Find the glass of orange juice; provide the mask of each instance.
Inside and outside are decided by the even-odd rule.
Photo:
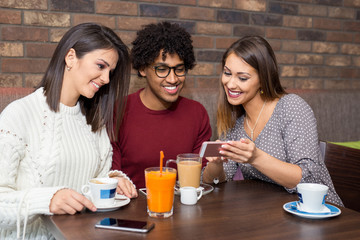
[[[167,167],[163,167],[161,174],[160,171],[160,167],[153,167],[145,169],[145,178],[147,197],[147,212],[150,217],[165,218],[169,217],[173,215],[174,190],[176,179],[176,169]]]

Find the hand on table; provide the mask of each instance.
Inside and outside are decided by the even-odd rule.
[[[119,194],[124,195],[130,198],[134,198],[138,196],[138,194],[135,187],[134,186],[129,180],[123,177],[114,177],[112,178],[118,179],[118,185],[116,191]]]
[[[83,210],[84,206],[92,211],[96,211],[97,210],[94,204],[84,196],[81,194],[71,189],[62,189],[56,192],[51,200],[49,208],[51,213],[58,214],[70,214],[72,215],[79,211]]]

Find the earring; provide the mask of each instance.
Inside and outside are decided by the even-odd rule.
[[[71,69],[71,67],[66,66],[67,71],[70,71]]]
[[[260,89],[260,94],[263,94],[264,93],[262,89]]]

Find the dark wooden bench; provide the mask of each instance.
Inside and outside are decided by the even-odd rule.
[[[325,145],[324,160],[330,174],[336,191],[342,200],[345,206],[346,207],[360,212],[360,150],[343,146],[338,145],[327,142]]]

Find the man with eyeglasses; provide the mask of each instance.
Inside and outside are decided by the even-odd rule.
[[[113,168],[125,172],[139,189],[145,187],[144,168],[153,167],[159,166],[160,153],[161,149],[165,156],[164,160],[175,159],[178,154],[185,153],[198,153],[203,142],[209,140],[211,136],[211,129],[208,115],[205,109],[200,103],[180,96],[181,91],[184,85],[187,72],[195,66],[195,60],[191,37],[188,32],[177,24],[166,22],[155,24],[149,24],[137,33],[137,37],[132,43],[131,57],[133,68],[137,71],[139,78],[145,78],[147,86],[128,96],[126,108],[122,124],[118,133],[118,141],[112,142],[113,150]]]

